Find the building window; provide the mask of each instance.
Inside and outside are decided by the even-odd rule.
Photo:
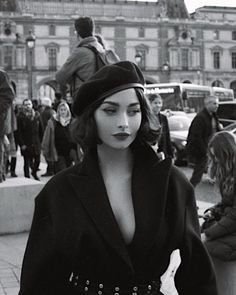
[[[138,34],[139,38],[144,38],[145,36],[145,31],[143,27],[139,27]]]
[[[232,34],[232,40],[236,40],[236,31],[233,31]]]
[[[212,81],[212,87],[224,87],[223,83],[221,81],[217,80],[216,79],[213,83]]]
[[[213,55],[213,65],[214,69],[220,69],[220,52],[214,52]]]
[[[56,29],[54,24],[50,24],[52,25],[49,25],[49,35],[51,36],[55,36],[56,34]]]
[[[9,46],[7,45],[3,47],[3,65],[6,70],[11,70],[13,67],[13,46]]]
[[[189,50],[187,49],[182,49],[181,52],[181,62],[182,68],[183,70],[187,70],[189,67]]]
[[[56,70],[57,68],[57,48],[50,47],[52,48],[48,48],[48,52],[49,66],[49,70]]]
[[[232,52],[232,68],[235,69],[236,69],[236,52]]]
[[[215,40],[219,40],[219,32],[220,31],[216,30],[213,32],[213,39]]]
[[[18,47],[16,47],[16,68],[18,69],[22,69],[24,68],[26,64],[25,53],[25,47],[21,46],[23,47],[20,46]]]
[[[138,66],[143,70],[145,70],[146,66],[146,50],[144,49],[138,49],[136,53],[136,56],[137,54],[140,58],[138,62]]]

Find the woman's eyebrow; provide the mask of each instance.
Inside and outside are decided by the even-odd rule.
[[[119,106],[119,103],[114,102],[110,101],[104,101],[103,104],[108,104],[116,106]],[[140,103],[138,102],[134,102],[136,103],[132,103],[128,105],[128,107],[139,106],[140,106]]]

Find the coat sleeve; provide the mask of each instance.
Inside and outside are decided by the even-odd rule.
[[[219,221],[215,223],[204,231],[206,235],[209,239],[216,239],[223,236],[228,235],[235,232],[236,230],[236,204],[232,207],[227,207],[227,211],[226,215],[222,217]]]
[[[200,116],[197,115],[193,120],[191,125],[189,131],[187,146],[187,150],[190,155],[194,156],[198,156],[198,158],[202,156],[205,156],[207,151],[207,147],[204,142],[203,139],[204,138],[203,133],[203,131],[204,133],[206,128],[204,122],[204,118]]]
[[[208,253],[205,247],[201,241],[200,235],[200,231],[196,207],[195,197],[192,188],[190,193],[189,192],[185,208],[184,225],[184,230],[183,239],[181,243],[180,248],[181,263],[179,268],[177,271],[175,278],[176,287],[180,295],[200,295],[217,295],[216,281],[215,274],[212,262]]]
[[[39,203],[37,197],[35,203],[35,209],[31,229],[26,248],[23,261],[21,276],[20,286],[20,290],[19,295],[29,295],[33,294],[38,295],[48,294],[47,289],[50,284],[49,279],[53,274],[52,264],[53,266],[54,253],[52,224],[49,215],[42,204]]]

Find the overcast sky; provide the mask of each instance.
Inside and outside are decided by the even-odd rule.
[[[196,8],[204,6],[223,6],[236,7],[236,0],[185,0],[185,3],[187,7],[189,13],[190,13],[194,12]],[[147,1],[153,2],[157,2],[157,0],[146,0]],[[144,0],[140,0],[140,1],[144,1]]]
[[[194,11],[195,11],[196,8],[204,6],[223,6],[236,7],[236,0],[185,0],[185,3],[189,12],[190,13]]]

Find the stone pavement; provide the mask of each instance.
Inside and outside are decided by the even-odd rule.
[[[17,295],[19,291],[19,285],[21,266],[27,240],[28,236],[28,233],[18,233],[20,234],[6,235],[0,235],[0,295]],[[19,177],[15,179],[15,182],[24,181],[22,167],[22,157],[18,156],[17,168],[16,172]],[[172,278],[168,281],[167,279],[167,287],[168,291],[164,293],[167,295],[178,295],[174,287]],[[212,204],[198,201],[199,211],[200,214],[208,207]],[[46,168],[45,163],[41,163],[40,168],[39,176],[45,172]],[[173,265],[172,269],[174,269],[177,262],[178,264],[178,258],[176,255],[173,260]],[[40,178],[45,184],[49,178]],[[12,178],[10,182],[13,182]],[[0,187],[1,190],[1,184]],[[170,271],[171,274],[171,268]]]

